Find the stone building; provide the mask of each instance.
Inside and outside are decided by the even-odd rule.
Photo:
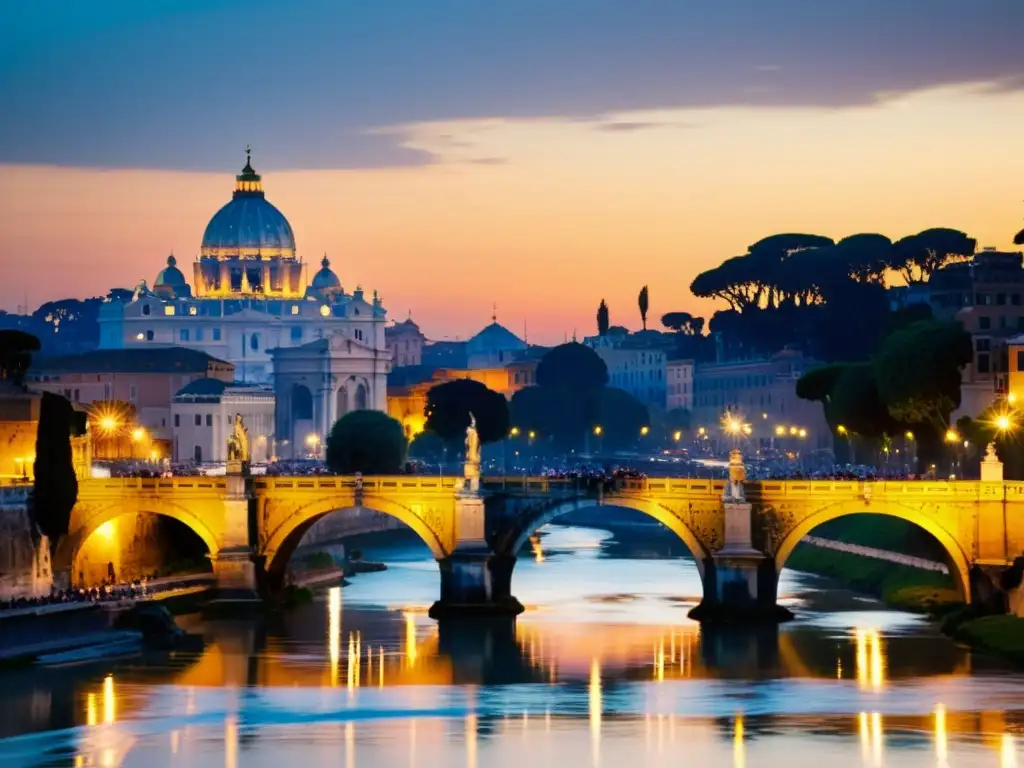
[[[236,179],[233,198],[210,219],[192,268],[193,283],[190,287],[174,256],[169,257],[152,288],[140,283],[130,302],[108,301],[100,307],[100,348],[121,349],[181,346],[204,352],[235,365],[237,380],[269,384],[273,378],[271,350],[296,347],[340,333],[374,349],[384,357],[386,313],[376,293],[368,300],[360,287],[347,293],[325,255],[317,272],[309,280],[306,263],[298,256],[292,227],[282,213],[266,199],[261,179],[248,161]]]
[[[423,349],[426,339],[418,326],[410,317],[406,320],[385,328],[386,345],[391,354],[392,364],[395,367],[418,366],[422,363]]]
[[[274,454],[275,444],[274,422],[275,402],[273,391],[268,387],[245,385],[231,385],[221,380],[207,378],[196,380],[180,390],[172,399],[171,412],[173,428],[172,460],[177,463],[222,464],[227,460],[228,437],[232,434],[235,415],[241,414],[250,438],[251,461],[256,464],[268,463]]]

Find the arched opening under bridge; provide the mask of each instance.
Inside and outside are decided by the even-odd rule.
[[[208,572],[212,569],[209,556],[219,550],[216,538],[199,518],[183,510],[127,511],[119,507],[112,507],[91,516],[85,526],[60,541],[53,562],[54,574],[66,573],[71,584],[78,586],[95,586],[111,581],[118,583],[144,578]]]
[[[495,551],[501,554],[516,556],[536,546],[533,542],[538,530],[547,525],[562,522],[583,527],[600,528],[604,525],[622,530],[629,530],[638,522],[656,523],[660,528],[671,532],[693,558],[703,587],[710,554],[690,527],[667,507],[649,500],[625,498],[603,503],[588,498],[557,503],[522,518],[495,544]],[[640,550],[644,536],[644,527],[637,526],[631,530],[630,541],[635,550],[634,556],[645,557]],[[649,530],[648,534],[658,535]]]
[[[281,588],[300,571],[330,567],[342,552],[343,538],[384,531],[410,531],[410,537],[423,543],[434,560],[444,560],[452,545],[444,540],[445,531],[435,529],[436,521],[429,522],[419,510],[382,498],[364,498],[362,505],[356,506],[349,501],[340,501],[336,498],[325,498],[298,507],[268,531],[260,554],[264,557],[268,589],[273,592]]]
[[[794,527],[779,544],[775,557],[776,571],[780,574],[786,566],[832,577],[849,584],[853,588],[881,595],[885,589],[884,574],[903,570],[899,582],[890,579],[889,585],[905,583],[906,589],[899,599],[945,602],[957,601],[970,602],[970,560],[957,539],[937,518],[913,508],[895,504],[876,509],[865,509],[862,502],[855,501],[827,507],[811,515]]]

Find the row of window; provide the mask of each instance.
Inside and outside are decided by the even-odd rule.
[[[643,370],[639,371],[635,370],[622,372],[613,372],[610,377],[613,384],[635,383],[649,381],[661,381],[663,378],[663,373],[661,369],[655,370]]]
[[[669,395],[685,395],[689,394],[689,386],[686,382],[681,384],[670,384],[666,387]]]
[[[694,392],[713,390],[725,390],[769,386],[774,382],[775,376],[771,374],[758,374],[744,376],[722,377],[707,379],[694,379]]]
[[[1008,304],[1012,306],[1022,306],[1022,297],[1020,293],[998,293],[978,293],[973,296],[973,306],[1004,306]],[[959,307],[972,306],[972,294],[951,293],[937,295],[935,301],[940,307]]]
[[[1003,315],[1000,315],[997,320],[999,330],[1005,330],[1014,329],[1014,318]],[[991,316],[979,315],[978,318],[978,326],[979,330],[990,330],[993,328]],[[1015,330],[1024,331],[1024,316],[1017,316],[1015,322]]]

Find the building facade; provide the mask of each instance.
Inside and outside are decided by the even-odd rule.
[[[190,287],[172,255],[151,288],[140,283],[130,302],[108,301],[100,307],[100,348],[113,349],[181,346],[201,351],[234,364],[238,380],[270,384],[273,375],[270,349],[297,347],[339,332],[384,353],[386,313],[376,292],[368,299],[361,288],[346,292],[325,255],[317,272],[308,280],[306,263],[297,255],[294,234],[285,216],[265,198],[262,181],[248,161],[236,180],[233,198],[210,219],[192,268],[193,283]]]
[[[666,365],[666,410],[683,409],[693,411],[693,389],[694,361],[689,359],[682,360],[667,360]]]
[[[391,368],[391,359],[382,342],[379,348],[354,334],[355,329],[333,333],[330,337],[296,347],[272,349],[273,371],[273,389],[276,400],[275,432],[277,437],[278,456],[291,459],[322,455],[322,447],[334,423],[348,412],[367,409],[387,412],[387,376]]]
[[[275,454],[275,397],[270,387],[230,385],[218,379],[198,379],[180,390],[172,399],[171,414],[173,427],[172,460],[176,463],[201,465],[226,463],[228,438],[232,433],[236,414],[241,415],[249,434],[250,444],[250,461],[256,464],[268,463]]]
[[[121,350],[98,350],[79,355],[34,360],[27,379],[28,384],[34,391],[47,391],[67,397],[71,402],[87,406],[100,401],[121,401],[133,405],[137,423],[145,428],[154,439],[168,440],[172,439],[171,404],[176,393],[193,381],[208,378],[231,384],[235,375],[234,365],[196,350],[184,348],[134,348]]]
[[[624,345],[619,347],[599,346],[594,350],[607,366],[610,386],[624,390],[646,405],[662,408],[666,407],[666,353],[662,350],[657,349],[637,348]]]
[[[423,350],[426,340],[419,328],[410,317],[406,320],[387,327],[385,331],[386,346],[391,355],[393,367],[417,366],[422,364]]]
[[[697,429],[703,428],[712,438],[723,436],[722,423],[726,413],[750,426],[749,438],[755,445],[772,446],[780,436],[788,447],[810,450],[831,448],[832,438],[820,403],[799,399],[796,394],[796,384],[805,371],[817,364],[796,351],[785,350],[765,359],[716,363],[700,363],[695,366],[693,377],[693,403],[691,424]]]

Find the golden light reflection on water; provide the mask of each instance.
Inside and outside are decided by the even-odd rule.
[[[885,681],[885,671],[886,667],[882,639],[879,631],[874,629],[866,630],[858,628],[855,632],[856,650],[856,671],[858,686],[863,689],[878,691],[883,688]]]
[[[948,765],[948,741],[946,707],[941,703],[937,705],[934,716],[934,732],[936,756],[937,763],[941,767]]]
[[[744,720],[742,715],[737,715],[734,722],[733,747],[733,762],[734,768],[745,768]]]
[[[467,768],[477,768],[477,726],[478,720],[476,714],[468,714],[465,719],[466,764]]]
[[[115,722],[116,714],[116,703],[113,676],[109,675],[104,678],[103,688],[104,724],[111,724]]]
[[[597,767],[600,763],[600,750],[602,715],[602,694],[601,669],[599,660],[594,658],[591,663],[590,679],[588,690],[589,712],[593,765]]]
[[[330,668],[330,679],[332,687],[337,687],[339,680],[340,651],[341,635],[341,615],[342,611],[340,587],[334,587],[329,590],[327,603],[328,611],[328,637]]]
[[[417,657],[417,635],[415,617],[410,613],[407,612],[403,614],[405,622],[405,654],[410,667],[415,665]]]
[[[1003,733],[1000,746],[1000,768],[1017,768],[1018,764],[1016,753],[1016,748],[1014,736],[1010,733]]]
[[[225,729],[224,733],[225,743],[225,768],[237,768],[238,764],[238,727],[236,715],[228,715],[225,720]]]
[[[539,537],[535,535],[530,537],[530,542],[535,561],[536,563],[540,563],[544,562],[544,556]]]
[[[355,764],[355,725],[351,720],[345,724],[345,742],[346,768],[354,768]]]

